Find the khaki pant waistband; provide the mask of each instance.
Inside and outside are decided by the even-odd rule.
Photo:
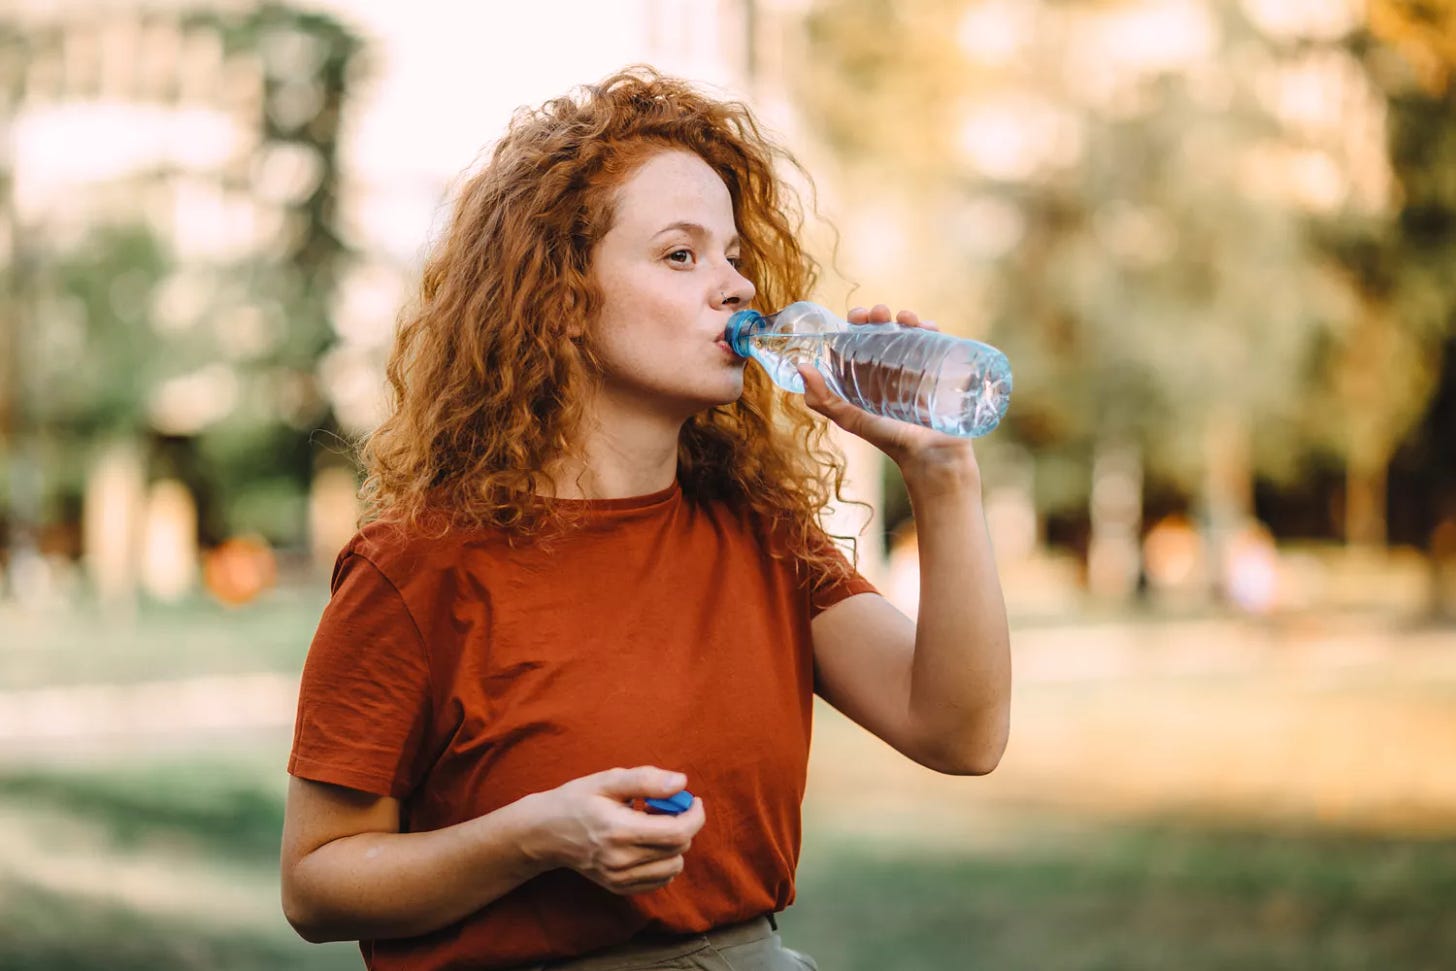
[[[770,919],[765,915],[742,923],[712,929],[702,934],[668,937],[642,936],[630,942],[579,958],[551,962],[544,966],[552,971],[612,971],[619,968],[638,967],[656,962],[670,961],[709,947],[724,948],[746,944],[768,938],[775,932]]]

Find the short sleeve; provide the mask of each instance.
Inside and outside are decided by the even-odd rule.
[[[822,573],[819,569],[813,572],[810,596],[810,618],[816,616],[829,607],[855,594],[878,592],[871,582],[860,574],[849,562],[842,551],[826,536],[821,535],[815,549],[826,552],[844,571],[841,577],[822,585],[817,582]]]
[[[288,772],[299,777],[402,799],[416,786],[422,773],[424,743],[431,710],[429,669],[422,638],[398,589],[369,559],[346,550],[335,565],[330,597],[310,647],[302,675]]]

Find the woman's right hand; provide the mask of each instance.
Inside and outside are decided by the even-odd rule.
[[[642,765],[631,769],[614,769],[582,777],[531,797],[538,805],[541,838],[531,854],[551,866],[571,868],[611,892],[626,895],[646,892],[666,885],[683,870],[685,853],[706,819],[702,799],[695,798],[692,807],[679,815],[655,815],[632,808],[633,800],[670,797],[683,789],[687,779],[680,773]]]

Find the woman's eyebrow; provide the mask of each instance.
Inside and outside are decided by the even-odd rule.
[[[657,232],[654,237],[661,236],[673,231],[683,231],[696,238],[708,239],[712,237],[712,233],[703,225],[690,221],[682,220],[670,224]],[[735,233],[727,239],[727,247],[740,244],[742,239]]]

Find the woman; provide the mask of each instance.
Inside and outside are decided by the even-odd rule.
[[[772,169],[778,157],[742,105],[707,99],[684,84],[638,68],[517,117],[485,167],[464,185],[452,222],[426,267],[420,301],[404,316],[388,369],[395,407],[364,447],[371,520],[341,553],[301,683],[282,854],[284,912],[308,940],[359,940],[369,968],[797,968],[813,965],[781,945],[771,916],[792,901],[814,691],[910,758],[945,773],[988,773],[1006,745],[1010,673],[1005,613],[982,516],[978,468],[969,442],[864,413],[835,398],[811,370],[806,397],[784,396],[721,341],[729,315],[753,302],[775,307],[808,294],[816,268],[795,242],[794,203]],[[919,521],[923,586],[918,628],[857,575],[816,524],[843,471],[806,403],[900,464]],[[697,798],[674,817],[644,806],[689,787]],[[854,322],[890,319],[884,306],[852,312]]]

